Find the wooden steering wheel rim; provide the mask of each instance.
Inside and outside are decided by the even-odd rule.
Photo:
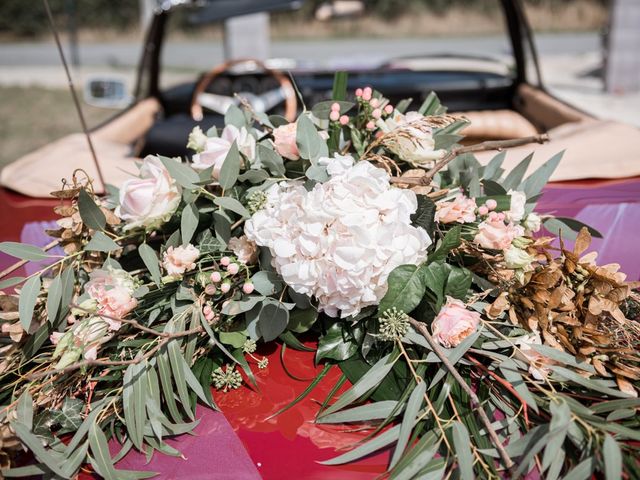
[[[285,118],[290,122],[295,121],[297,114],[297,97],[291,81],[285,74],[277,70],[267,68],[262,61],[253,59],[238,59],[225,62],[215,67],[204,75],[197,83],[191,101],[190,110],[192,118],[196,121],[201,121],[203,118],[203,107],[199,104],[198,99],[199,95],[205,92],[206,89],[216,77],[237,65],[250,62],[255,64],[262,69],[262,71],[274,77],[279,83],[285,94]]]

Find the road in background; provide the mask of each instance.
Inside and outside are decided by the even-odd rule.
[[[601,78],[594,74],[602,67],[601,41],[597,32],[581,33],[537,34],[536,42],[541,62],[544,83],[552,93],[600,117],[617,119],[640,126],[640,93],[620,95],[605,94]],[[390,58],[448,52],[485,55],[496,53],[508,54],[509,49],[503,36],[481,36],[483,37],[391,39],[326,39],[297,41],[272,41],[271,56],[275,58],[293,58],[305,65],[335,69],[357,66],[364,67],[375,66]],[[65,87],[66,83],[54,45],[50,43],[5,43],[0,46],[0,85],[41,85],[52,88]],[[132,84],[134,71],[140,55],[141,43],[126,42],[114,43],[85,43],[80,45],[79,52],[82,67],[75,73],[78,85],[89,76],[109,73],[123,76]],[[217,40],[205,41],[177,41],[167,45],[162,56],[166,72],[163,84],[193,79],[196,73],[220,64],[224,59],[222,42]]]

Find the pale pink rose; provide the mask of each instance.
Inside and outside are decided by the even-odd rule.
[[[524,230],[521,226],[510,223],[506,225],[504,213],[490,212],[488,216],[478,227],[478,232],[473,241],[484,248],[498,250],[504,250],[508,249],[515,238],[524,234]]]
[[[186,245],[188,246],[169,247],[163,256],[163,266],[169,275],[181,275],[188,271],[193,270],[196,266],[195,262],[200,254],[199,250],[191,244]]]
[[[295,160],[299,159],[299,150],[296,142],[297,130],[297,123],[290,123],[278,127],[273,130],[274,143],[276,151],[283,157],[291,160]]]
[[[137,306],[137,301],[133,294],[136,288],[135,283],[130,275],[123,270],[109,268],[94,270],[90,275],[90,279],[85,285],[85,290],[89,295],[93,299],[97,302],[98,308],[97,313],[102,315],[105,322],[109,325],[109,329],[115,331],[119,329],[122,324],[117,319],[123,318]]]
[[[126,222],[125,230],[137,227],[144,227],[148,229],[153,229],[170,219],[180,203],[181,194],[180,188],[159,159],[154,156],[147,156],[144,160],[140,172],[140,178],[131,179],[124,182],[120,188],[119,199],[120,205],[115,209],[115,214]]]
[[[230,124],[225,127],[219,137],[207,138],[204,150],[200,153],[192,156],[192,167],[197,170],[204,170],[213,166],[212,177],[219,180],[220,170],[231,148],[234,141],[235,141],[240,152],[251,162],[255,157],[256,147],[256,143],[255,139],[244,126],[239,129],[235,126]]]
[[[434,221],[442,223],[451,223],[455,222],[462,223],[469,223],[476,220],[475,212],[477,208],[475,200],[462,194],[460,194],[455,197],[453,201],[438,203]]]
[[[238,261],[246,265],[250,265],[256,263],[258,258],[258,247],[255,242],[250,240],[244,235],[238,238],[233,236],[228,243],[228,247],[237,257]]]
[[[467,337],[476,331],[480,321],[480,314],[474,311],[468,310],[463,302],[454,298],[447,296],[447,301],[436,317],[432,325],[432,330],[434,338],[442,345],[447,348],[452,348],[457,346]]]

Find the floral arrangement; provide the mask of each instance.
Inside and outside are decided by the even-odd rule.
[[[1,295],[0,457],[5,477],[36,475],[71,478],[88,462],[104,478],[144,478],[148,473],[115,470],[114,463],[131,449],[180,455],[165,439],[194,429],[196,401],[215,408],[210,387],[225,391],[253,382],[253,369],[266,367],[267,359],[259,354],[261,343],[279,341],[293,348],[305,348],[300,338],[317,340],[316,362],[327,365],[306,393],[335,365],[353,385],[337,398],[327,398],[316,419],[321,423],[353,423],[371,429],[367,440],[325,464],[344,464],[394,444],[387,475],[396,479],[423,478],[515,478],[534,470],[546,478],[588,478],[596,472],[608,479],[638,477],[640,330],[633,319],[639,303],[616,265],[598,266],[588,250],[592,230],[576,221],[535,214],[535,203],[561,156],[557,155],[526,178],[530,156],[509,173],[502,170],[503,152],[481,167],[472,152],[544,141],[543,137],[468,145],[462,134],[467,120],[448,115],[432,93],[417,111],[408,111],[410,101],[394,105],[370,88],[359,89],[347,99],[345,74],[337,74],[332,99],[305,110],[295,122],[231,106],[222,131],[194,129],[187,142],[195,154],[187,160],[150,156],[142,161],[139,175],[100,198],[80,171],[58,193],[59,229],[48,233],[57,239],[45,249],[5,241],[0,249],[25,261],[49,261],[35,275],[3,281],[2,288],[17,286],[18,294]],[[25,467],[14,459],[26,448],[37,461]],[[115,437],[123,447],[113,459],[108,453],[107,440]],[[65,249],[62,257],[47,253],[55,244]],[[544,236],[542,226],[562,238]],[[571,250],[563,241],[576,240]]]

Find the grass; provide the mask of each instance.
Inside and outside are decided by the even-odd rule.
[[[67,134],[82,131],[80,123],[69,90],[51,90],[39,87],[0,87],[0,169],[25,154],[33,150]],[[83,103],[82,108],[89,126],[94,126],[114,115],[114,110],[104,109],[89,106]]]

